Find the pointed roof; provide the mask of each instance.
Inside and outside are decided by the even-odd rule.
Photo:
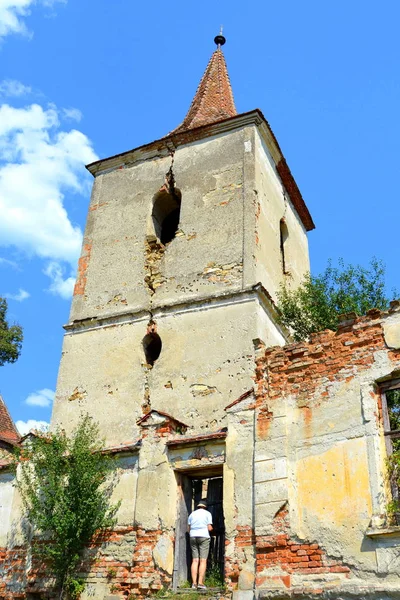
[[[182,124],[171,133],[177,133],[220,121],[237,115],[232,91],[225,60],[221,47],[218,45],[211,58],[205,71],[188,112]]]
[[[0,395],[0,441],[8,443],[12,445],[18,444],[20,440],[20,436],[16,428],[2,397]]]

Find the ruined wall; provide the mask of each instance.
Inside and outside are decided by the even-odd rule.
[[[141,430],[141,444],[133,454],[121,448],[114,449],[118,454],[116,461],[114,493],[111,498],[112,502],[122,500],[115,528],[98,536],[86,550],[75,575],[84,578],[85,586],[82,599],[102,600],[109,596],[121,597],[144,596],[155,593],[162,588],[171,587],[174,564],[174,549],[178,511],[178,491],[175,471],[194,469],[212,464],[222,465],[225,459],[224,434],[217,434],[211,445],[199,438],[185,438],[176,422],[164,416],[156,414],[144,421]],[[37,561],[34,554],[21,544],[21,539],[11,538],[9,531],[0,548],[0,598],[15,599],[25,599],[30,594],[39,594],[44,597],[54,597],[53,580],[49,577],[45,566]],[[167,446],[169,440],[183,439],[182,446]]]
[[[89,550],[81,570],[87,579],[86,597],[103,598],[110,593],[144,595],[172,582],[174,563],[174,549],[179,503],[176,471],[188,473],[223,465],[226,538],[225,573],[227,586],[237,600],[250,600],[254,597],[288,599],[318,596],[322,598],[392,600],[400,597],[399,568],[400,526],[390,526],[384,517],[389,496],[385,468],[386,455],[378,383],[400,376],[400,305],[394,302],[387,315],[373,310],[364,318],[348,317],[336,333],[328,331],[313,335],[310,342],[270,348],[257,341],[255,386],[225,407],[227,431],[202,436],[167,415],[151,411],[137,426],[142,442],[136,454],[126,455],[119,463],[120,480],[114,498],[123,498],[118,526],[107,539],[99,540]],[[7,578],[25,564],[17,545],[0,555]],[[31,590],[40,590],[41,580],[32,568],[25,574]]]
[[[328,331],[312,336],[311,343],[301,343],[281,348],[259,349],[257,361],[257,391],[255,459],[254,469],[255,505],[254,530],[257,565],[257,587],[267,590],[263,597],[270,597],[273,590],[288,598],[295,589],[299,594],[316,593],[323,597],[400,598],[399,566],[400,528],[375,530],[370,526],[377,522],[383,524],[389,498],[385,464],[386,455],[377,382],[398,375],[400,367],[400,314],[394,302],[391,311],[383,316],[376,310],[362,318],[350,317],[343,322],[337,333]]]
[[[240,408],[227,415],[225,408],[253,386],[255,352],[253,340],[258,338],[266,345],[283,345],[288,334],[280,329],[268,291],[274,294],[281,281],[279,239],[274,228],[286,206],[276,171],[271,167],[255,126],[232,125],[232,130],[204,139],[188,139],[176,148],[162,140],[151,156],[139,148],[124,165],[97,172],[89,209],[70,318],[64,342],[51,427],[62,426],[69,434],[86,412],[96,420],[109,448],[121,454],[116,471],[118,480],[112,500],[121,500],[117,528],[89,547],[81,568],[87,583],[85,596],[101,600],[110,593],[144,595],[171,583],[174,565],[174,548],[179,498],[176,471],[199,469],[223,465],[226,526],[226,571],[229,588],[254,592],[257,559],[254,543],[256,489],[254,467],[255,418]],[[9,593],[45,593],[45,571],[22,556],[19,536],[1,556]],[[182,196],[179,228],[173,240],[164,245],[156,236],[152,216],[153,204],[159,191]],[[142,340],[150,332],[161,337],[162,351],[152,365],[145,358]],[[300,236],[294,251],[308,255],[304,232],[291,212],[288,221],[293,220],[293,237]],[[225,444],[198,441],[205,432],[218,436],[228,424],[225,456]],[[184,433],[193,439],[193,444],[171,447],[166,442]],[[19,500],[14,498],[10,519],[20,520]],[[295,270],[296,274],[308,267],[307,255]],[[15,585],[10,579],[11,566],[18,566]],[[137,452],[129,453],[125,448],[136,446]]]

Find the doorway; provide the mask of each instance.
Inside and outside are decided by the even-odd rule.
[[[212,471],[202,472],[201,470],[191,473],[176,473],[177,477],[180,499],[178,509],[175,550],[173,588],[177,588],[191,582],[190,577],[191,553],[190,549],[189,536],[187,529],[188,516],[195,508],[200,499],[207,499],[207,509],[212,514],[213,528],[207,566],[206,581],[209,580],[209,587],[218,587],[218,582],[223,582],[224,576],[225,531],[223,509],[223,485],[222,468]]]

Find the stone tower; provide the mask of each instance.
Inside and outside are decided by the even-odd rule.
[[[110,447],[138,439],[138,420],[153,410],[171,415],[195,434],[224,428],[226,406],[252,387],[254,372],[254,340],[261,339],[267,346],[284,344],[288,335],[277,323],[274,301],[282,281],[295,287],[310,267],[306,233],[315,226],[270,127],[259,109],[237,115],[223,52],[219,43],[206,69],[188,113],[181,125],[160,140],[88,165],[94,181],[71,312],[65,336],[52,423],[70,430],[85,412],[97,419]]]

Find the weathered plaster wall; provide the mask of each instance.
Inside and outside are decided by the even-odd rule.
[[[163,149],[153,160],[142,160],[98,175],[95,179],[71,312],[70,321],[138,311],[239,290],[261,281],[273,297],[283,279],[280,255],[279,220],[285,217],[289,231],[287,250],[287,268],[291,271],[290,281],[295,286],[309,266],[307,241],[304,228],[289,199],[285,198],[279,177],[257,127],[241,126],[230,132],[178,146],[170,157]],[[175,185],[182,195],[179,229],[175,238],[165,247],[156,243],[152,214],[154,195],[164,186],[170,166],[174,177]]]
[[[165,183],[165,177],[172,163],[171,157],[160,154],[159,158],[142,162],[98,176],[95,180],[85,233],[85,239],[70,320],[139,310],[148,307],[211,294],[224,289],[240,289],[242,285],[243,249],[243,158],[245,129],[178,147],[173,158],[173,170],[176,186],[182,194],[179,233],[168,245],[168,251],[160,256],[156,281],[156,295],[154,299],[144,279],[150,274],[146,264],[147,243],[155,234],[151,216],[154,196]]]
[[[256,241],[256,279],[261,282],[275,300],[277,291],[281,283],[286,283],[292,287],[296,287],[310,268],[309,263],[308,242],[305,229],[287,194],[277,173],[274,162],[259,132],[255,129],[254,136],[254,142],[256,209],[255,237]],[[284,217],[288,233],[288,238],[285,244],[285,267],[287,274],[283,275],[283,270],[280,246],[280,221]]]
[[[122,455],[117,459],[115,471],[113,474],[113,492],[110,500],[113,504],[120,502],[120,506],[116,516],[118,525],[121,526],[132,526],[135,520],[135,504],[138,491],[138,476],[139,466],[138,453],[131,455]]]
[[[11,526],[12,506],[14,494],[14,486],[13,488],[14,475],[6,472],[2,473],[0,471],[0,547],[5,547],[9,541],[12,527]]]
[[[261,337],[268,344],[283,344],[283,337],[272,324],[259,300],[250,295],[210,305],[187,307],[175,311],[154,313],[163,347],[159,358],[151,369],[145,362],[142,340],[146,332],[147,318],[140,318],[130,323],[97,328],[65,336],[55,403],[52,418],[52,426],[61,425],[69,431],[76,425],[82,414],[88,412],[98,421],[108,444],[112,445],[135,440],[139,436],[136,422],[150,407],[167,412],[196,431],[216,429],[222,425],[226,417],[223,408],[252,386],[254,367],[254,349],[252,340]]]

